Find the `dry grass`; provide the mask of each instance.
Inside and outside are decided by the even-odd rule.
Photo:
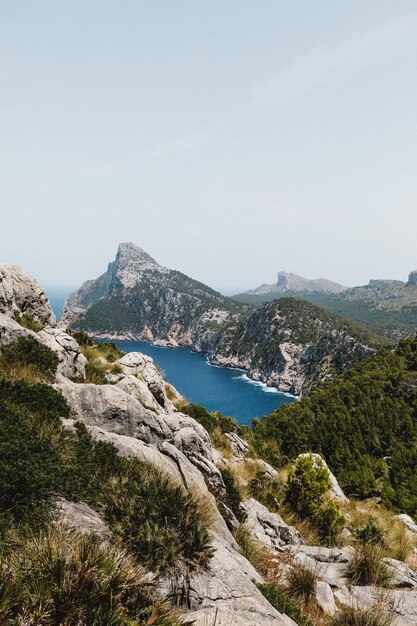
[[[0,355],[0,378],[4,377],[13,382],[19,381],[23,381],[31,385],[39,383],[50,383],[49,377],[40,370],[36,365],[28,364],[14,364],[10,363]]]
[[[390,626],[392,623],[392,617],[390,613],[385,612],[382,608],[373,607],[367,610],[362,609],[346,608],[336,614],[331,621],[330,626]]]
[[[295,565],[290,571],[287,576],[287,585],[286,589],[289,595],[295,600],[303,605],[307,605],[313,601],[315,595],[317,583],[317,572],[301,565]]]
[[[242,554],[253,566],[261,575],[267,571],[270,560],[270,551],[265,548],[261,543],[254,538],[249,527],[243,524],[241,524],[235,532],[235,538],[241,549]]]
[[[214,448],[218,450],[223,457],[227,459],[231,459],[234,455],[232,447],[230,441],[217,425],[210,434],[211,441]]]
[[[390,577],[389,571],[386,565],[383,561],[385,554],[383,550],[380,546],[369,543],[362,543],[357,546],[356,551],[353,557],[346,567],[345,574],[346,578],[354,585],[373,585],[385,586],[389,583]]]

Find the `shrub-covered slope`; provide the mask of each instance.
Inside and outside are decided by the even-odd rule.
[[[385,350],[356,365],[343,375],[319,388],[308,397],[292,405],[287,405],[255,424],[255,438],[259,445],[268,439],[277,442],[283,458],[295,458],[300,452],[314,451],[322,454],[348,494],[362,497],[381,494],[385,503],[395,509],[417,515],[417,481],[415,470],[417,463],[417,339],[402,340],[396,351]]]

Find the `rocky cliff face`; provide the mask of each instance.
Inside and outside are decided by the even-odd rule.
[[[18,267],[14,265],[2,263],[0,266],[0,314],[5,314],[9,316],[20,315],[26,315],[35,321],[43,325],[53,325],[55,322],[55,318],[44,290],[35,279],[30,276]]]
[[[96,280],[87,282],[69,298],[64,308],[63,323],[71,323],[76,327],[101,336],[142,339],[161,345],[184,345],[206,354],[214,364],[244,368],[253,379],[263,381],[284,391],[299,395],[321,380],[343,371],[356,361],[372,352],[370,338],[323,310],[298,300],[273,301],[256,310],[238,303],[178,272],[162,267],[141,249],[131,244],[121,244],[114,262],[109,265],[107,272]],[[281,275],[281,283],[292,284],[299,278]]]

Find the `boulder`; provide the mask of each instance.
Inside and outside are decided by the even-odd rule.
[[[243,459],[248,455],[249,444],[235,433],[233,432],[224,434],[230,442],[231,446],[234,456],[238,458]]]
[[[98,513],[85,503],[82,502],[76,503],[62,499],[57,500],[55,507],[56,522],[64,525],[70,529],[78,531],[84,534],[94,534],[103,540],[109,540],[111,536],[111,532],[107,524],[103,521]]]
[[[243,507],[247,515],[244,525],[249,529],[252,535],[264,546],[272,550],[278,549],[285,545],[292,544],[300,545],[304,542],[299,532],[293,527],[286,524],[279,515],[271,512],[263,505],[256,500],[252,498],[243,503]]]
[[[45,292],[38,282],[28,274],[18,267],[10,264],[2,263],[0,266],[0,313],[10,316],[17,314],[23,314],[38,322],[43,325],[54,325],[56,321]]]
[[[57,354],[59,361],[57,371],[58,377],[74,379],[85,379],[85,367],[87,360],[81,352],[78,344],[75,339],[68,334],[63,330],[59,328],[54,328],[48,327],[37,333],[38,339]]]
[[[178,402],[183,400],[182,396],[171,386],[168,386],[164,380],[161,373],[156,366],[152,358],[139,352],[129,352],[115,362],[120,368],[124,375],[132,375],[145,382],[148,388],[159,406],[165,409],[174,409],[174,402]],[[168,388],[172,397],[168,399],[167,392]]]
[[[291,554],[302,553],[320,563],[347,563],[351,560],[353,551],[351,548],[329,548],[322,546],[297,545],[299,546],[288,546],[285,550]]]
[[[322,610],[325,615],[333,616],[336,611],[336,605],[334,597],[332,590],[330,586],[327,582],[321,580],[317,580],[316,587],[315,598],[318,605]]]
[[[405,525],[406,527],[410,532],[417,533],[417,525],[414,521],[409,515],[405,514],[401,514],[396,516],[396,520],[397,518],[401,523]]]
[[[390,558],[384,558],[384,561],[388,567],[390,574],[391,574],[390,585],[396,587],[404,587],[412,589],[417,589],[417,573],[404,562]]]
[[[37,334],[23,327],[17,322],[7,315],[0,313],[0,349],[4,346],[11,343],[15,341],[20,337],[25,336],[30,336],[37,339]]]

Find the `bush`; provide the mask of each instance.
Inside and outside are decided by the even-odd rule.
[[[3,559],[0,569],[0,620],[2,624],[41,624],[47,626],[88,624],[94,626],[150,623],[160,626],[178,626],[179,622],[168,608],[156,600],[145,577],[145,571],[124,551],[111,546],[101,546],[93,536],[82,536],[56,527],[23,543],[15,552],[12,559]]]
[[[257,584],[257,586],[269,603],[278,611],[286,615],[296,622],[297,626],[313,626],[312,621],[307,616],[303,614],[300,608],[286,592],[271,584]]]
[[[295,565],[290,571],[287,577],[287,593],[294,599],[305,604],[306,604],[312,601],[315,595],[317,582],[317,573],[313,570],[307,568],[300,565]]]
[[[348,608],[344,609],[336,614],[331,621],[331,626],[390,626],[392,623],[392,619],[389,613],[387,613],[377,607],[373,607],[367,610]]]
[[[383,554],[379,546],[372,544],[359,544],[353,557],[346,567],[344,574],[348,581],[354,585],[359,585],[364,586],[373,584],[382,586],[387,584],[390,579],[389,571],[386,565],[383,561]]]
[[[12,368],[17,369],[31,367],[35,369],[47,381],[53,381],[59,361],[57,354],[34,338],[29,336],[21,336],[14,342],[3,347],[0,357],[0,362],[2,367],[7,373]]]
[[[179,487],[175,487],[159,474],[135,460],[131,460],[126,466],[124,471],[110,480],[105,487],[102,501],[106,519],[141,563],[159,574],[174,573],[186,577],[197,570],[206,568],[213,553],[210,537],[200,521],[196,502]]]
[[[287,485],[285,491],[285,501],[290,507],[292,511],[299,515],[302,519],[315,516],[323,501],[323,496],[330,487],[329,473],[322,463],[311,455],[305,455],[298,458],[295,464],[291,467]]]
[[[226,496],[225,503],[231,510],[237,518],[239,522],[243,522],[245,517],[244,513],[240,507],[241,499],[240,494],[236,486],[235,479],[230,469],[226,468],[221,468],[220,470],[226,489]]]
[[[291,467],[288,482],[285,489],[285,502],[296,515],[302,520],[308,520],[315,527],[324,543],[333,544],[344,521],[337,504],[333,501],[325,500],[325,495],[330,486],[329,472],[324,466],[320,458],[315,458],[310,453],[299,457],[294,466]]]
[[[16,313],[12,318],[19,323],[23,327],[33,331],[34,332],[38,332],[45,327],[39,322],[35,320],[26,314],[22,314]]]

